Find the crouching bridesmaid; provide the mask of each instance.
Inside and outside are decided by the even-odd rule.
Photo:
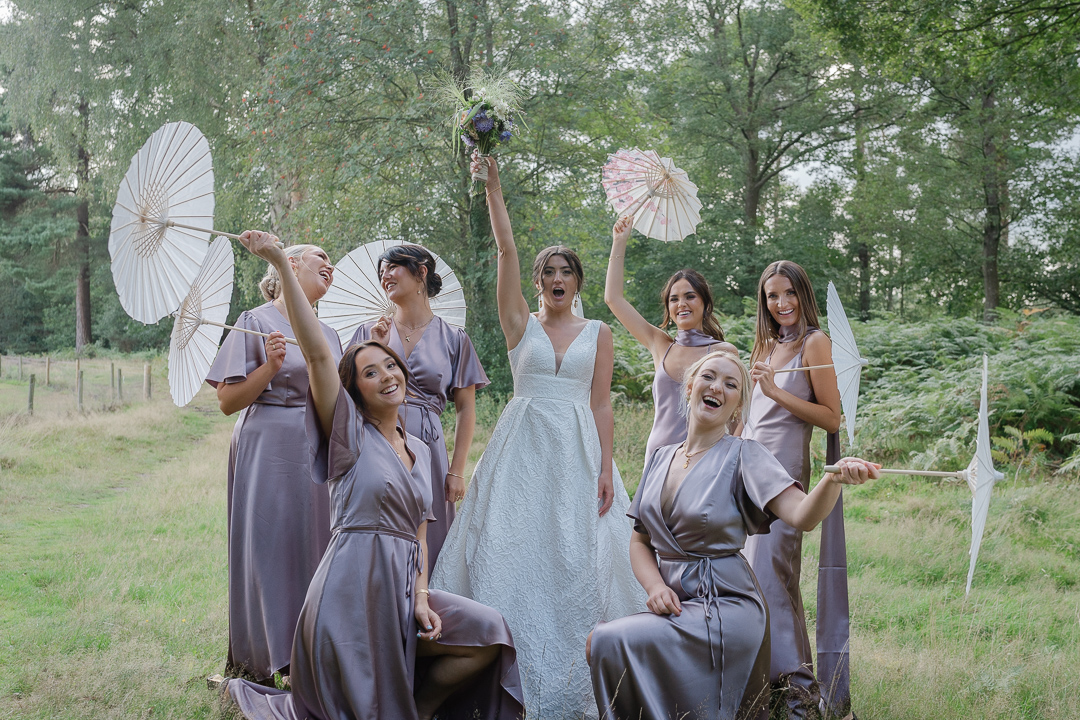
[[[806,531],[815,527],[835,505],[842,484],[859,484],[878,475],[876,465],[850,457],[839,462],[841,472],[827,474],[808,496],[761,443],[727,434],[728,421],[748,406],[751,379],[739,358],[726,350],[710,353],[689,368],[683,390],[688,402],[688,434],[686,442],[659,448],[648,458],[643,478],[627,514],[636,522],[629,553],[635,574],[647,593],[649,611],[597,626],[591,634],[587,651],[599,716],[616,720],[677,717],[729,720],[766,717],[769,694],[769,646],[768,611],[751,568],[740,552],[748,534],[766,533],[775,517]]]
[[[375,341],[349,347],[338,366],[313,313],[291,273],[283,273],[289,320],[305,357],[310,379],[308,430],[313,450],[313,478],[329,483],[333,535],[308,591],[296,630],[291,663],[291,694],[240,680],[229,681],[228,689],[244,716],[252,720],[375,720],[379,719],[426,720],[432,717],[518,719],[524,711],[515,651],[509,629],[499,612],[467,599],[427,588],[426,527],[433,517],[428,448],[401,429],[397,418],[408,380],[408,370],[395,353]],[[246,248],[282,269],[288,262],[270,234],[248,231],[241,236]]]

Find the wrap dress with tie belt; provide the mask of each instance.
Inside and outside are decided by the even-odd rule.
[[[765,509],[770,501],[796,482],[760,443],[727,435],[705,453],[685,477],[665,514],[660,498],[677,445],[661,447],[650,457],[629,512],[637,532],[648,535],[664,582],[677,594],[682,605],[681,616],[640,613],[598,625],[592,635],[590,664],[599,715],[617,720],[675,717],[693,719],[756,718],[767,712],[769,657],[768,611],[751,568],[740,552],[748,534],[766,533],[775,517]]]

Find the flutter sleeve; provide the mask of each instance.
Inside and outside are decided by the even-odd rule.
[[[767,504],[789,487],[794,486],[802,489],[801,483],[793,479],[777,459],[761,443],[754,440],[742,439],[738,466],[734,480],[735,501],[743,518],[748,534],[768,534],[771,523],[778,518],[767,509]]]
[[[216,389],[220,383],[234,383],[243,381],[251,373],[266,362],[265,338],[247,333],[230,331],[224,341],[206,377],[206,381]],[[248,311],[243,311],[236,321],[235,326],[244,329],[263,331],[255,317]]]
[[[356,464],[363,446],[365,429],[363,420],[345,389],[340,387],[335,404],[332,427],[329,437],[322,433],[312,394],[309,388],[305,412],[305,422],[311,457],[312,479],[319,484],[340,477],[346,473]]]
[[[343,349],[344,350],[353,345],[365,342],[371,339],[371,328],[373,324],[371,321],[367,323],[364,323],[359,326],[348,343]]]
[[[473,386],[479,389],[491,384],[482,366],[469,336],[463,329],[458,329],[459,347],[454,359],[453,378],[449,391],[449,399],[453,400],[453,391],[458,388],[465,388]]]

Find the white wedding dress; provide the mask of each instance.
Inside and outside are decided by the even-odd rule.
[[[474,472],[467,494],[447,537],[432,579],[433,587],[465,596],[501,611],[514,635],[529,720],[564,720],[597,717],[584,643],[595,624],[644,610],[645,594],[632,573],[629,557],[631,525],[625,514],[630,503],[617,470],[613,468],[615,497],[610,512],[599,518],[597,493],[602,451],[589,402],[600,321],[590,321],[568,348],[556,374],[554,349],[540,322],[530,314],[522,340],[508,353],[514,378],[514,397],[507,405]]]

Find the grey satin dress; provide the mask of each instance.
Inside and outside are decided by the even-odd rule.
[[[769,616],[751,568],[740,552],[749,533],[767,533],[774,516],[765,509],[768,502],[796,483],[762,444],[727,435],[702,456],[675,493],[666,514],[660,499],[677,444],[659,448],[649,459],[629,513],[637,532],[649,535],[664,582],[678,595],[683,609],[680,616],[639,613],[597,626],[593,632],[590,664],[599,717],[623,720],[682,718],[718,720],[757,718],[768,712]]]
[[[406,431],[422,440],[430,450],[434,521],[429,523],[427,532],[429,571],[433,571],[449,528],[455,518],[455,505],[445,499],[445,479],[450,465],[440,417],[456,389],[474,386],[478,389],[488,386],[489,382],[469,337],[463,329],[455,328],[436,316],[425,330],[407,359],[396,324],[392,324],[388,344],[404,361],[409,371],[408,397],[399,412]],[[352,337],[350,345],[369,340],[374,321],[360,326]]]
[[[333,518],[333,536],[309,588],[297,628],[291,667],[291,694],[235,679],[226,686],[246,719],[257,720],[412,720],[418,718],[413,697],[415,683],[423,683],[424,659],[416,659],[417,626],[414,614],[415,580],[423,558],[415,533],[421,522],[432,519],[428,449],[417,438],[406,434],[406,443],[416,457],[410,472],[385,437],[363,419],[343,388],[338,396],[330,438],[321,435],[313,406],[309,405],[308,435],[315,453],[311,458],[312,467],[327,467],[319,482],[328,480]],[[459,690],[439,709],[439,718],[518,720],[524,712],[515,651],[508,627],[499,612],[459,596],[432,590],[428,604],[444,621],[441,645],[501,646],[499,657],[470,687]]]
[[[304,431],[309,380],[303,355],[298,347],[288,343],[282,367],[256,401],[239,413],[232,436],[228,473],[229,670],[247,670],[261,681],[290,663],[294,630],[308,587],[330,538],[329,497],[325,487],[312,482],[308,442]],[[239,332],[229,332],[205,380],[213,386],[241,381],[266,362],[265,338]],[[289,322],[270,302],[239,315],[236,326],[262,332],[279,331],[293,337]],[[334,330],[322,324],[323,333],[336,356],[340,359],[340,342]]]
[[[728,345],[698,330],[678,331],[674,344],[668,346],[660,365],[656,369],[652,386],[652,393],[654,404],[654,422],[648,438],[645,457],[649,458],[658,447],[680,443],[686,439],[687,434],[686,419],[681,410],[685,393],[680,379],[672,378],[667,372],[665,364],[669,352],[674,345],[705,348],[702,357],[716,347]]]
[[[750,538],[746,545],[745,554],[757,577],[770,611],[771,643],[771,660],[770,681],[777,684],[787,679],[804,690],[802,701],[806,704],[816,706],[820,694],[813,670],[813,660],[800,588],[802,542],[803,532],[777,519],[769,534]],[[809,487],[811,467],[810,443],[813,427],[764,395],[758,384],[753,391],[749,412],[742,436],[759,442],[773,454],[790,476],[800,481],[804,487]],[[816,402],[807,372],[791,372],[773,376],[777,386],[808,402]],[[784,368],[803,367],[803,350],[800,349]],[[794,334],[781,332],[780,343],[795,340]],[[819,329],[808,327],[807,336]]]

